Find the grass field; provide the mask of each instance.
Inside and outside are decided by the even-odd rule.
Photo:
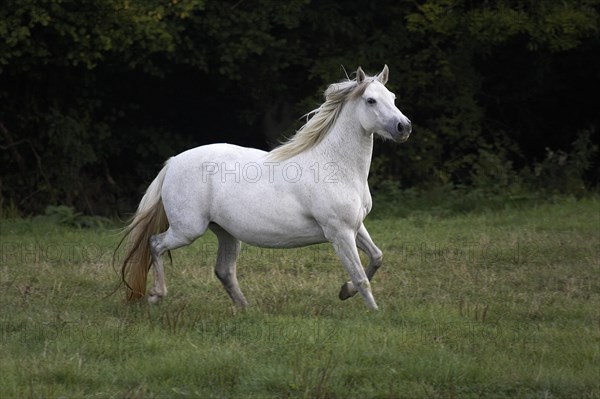
[[[190,247],[173,252],[173,265],[167,267],[169,295],[160,306],[124,305],[121,291],[111,296],[119,280],[109,261],[119,237],[113,228],[76,229],[44,220],[1,220],[0,398],[81,397],[152,398],[156,397],[465,398],[491,397],[572,398],[600,398],[600,286],[599,281],[600,197],[526,202],[488,211],[469,212],[410,210],[392,218],[380,213],[365,222],[374,240],[384,251],[384,263],[372,284],[381,311],[369,312],[359,296],[344,302],[337,300],[338,290],[347,277],[328,245],[285,251],[244,247],[239,264],[240,285],[253,307],[237,313],[212,271],[217,241],[209,234]]]

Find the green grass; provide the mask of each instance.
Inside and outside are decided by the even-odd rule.
[[[0,278],[0,397],[202,397],[477,398],[481,397],[600,398],[600,286],[599,282],[600,199],[596,197],[529,202],[473,212],[451,210],[403,210],[402,215],[386,218],[382,212],[367,220],[367,228],[384,253],[384,263],[372,284],[380,312],[368,312],[360,296],[341,303],[336,294],[347,277],[328,245],[292,250],[263,250],[245,246],[239,264],[239,283],[253,307],[243,312],[236,311],[212,271],[217,241],[209,233],[192,246],[173,252],[173,265],[167,267],[169,295],[160,306],[124,305],[121,293],[110,296],[119,279],[109,262],[118,239],[117,231],[99,227],[80,229],[45,220],[2,220]]]

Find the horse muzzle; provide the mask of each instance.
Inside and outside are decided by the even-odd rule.
[[[401,143],[407,141],[412,131],[412,126],[411,122],[407,118],[407,122],[401,122],[397,123],[396,127],[396,131],[394,135],[393,136],[394,141]]]
[[[403,143],[407,141],[409,139],[410,135],[410,132],[409,134],[399,135],[395,138],[395,142],[399,143]]]

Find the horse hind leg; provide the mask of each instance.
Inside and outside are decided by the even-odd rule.
[[[177,231],[171,226],[167,231],[150,237],[150,250],[152,259],[154,282],[153,287],[149,290],[147,299],[150,304],[158,304],[167,294],[167,287],[165,281],[163,260],[162,256],[165,252],[173,250],[190,244],[204,232],[199,232],[191,236],[188,234],[182,234]]]
[[[217,237],[218,241],[218,249],[217,260],[215,268],[215,273],[218,278],[236,306],[243,308],[247,307],[248,303],[241,290],[237,279],[236,266],[236,262],[240,252],[241,246],[241,242],[219,226],[217,225],[211,225],[210,227]]]

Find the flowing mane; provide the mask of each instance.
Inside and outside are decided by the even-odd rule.
[[[338,83],[331,84],[324,93],[325,101],[320,107],[304,115],[310,119],[290,138],[281,145],[269,152],[268,158],[275,161],[282,161],[290,158],[315,146],[321,141],[330,130],[335,123],[346,100],[358,97],[362,95],[370,83],[377,77],[364,79],[359,84],[356,79],[342,81]]]

